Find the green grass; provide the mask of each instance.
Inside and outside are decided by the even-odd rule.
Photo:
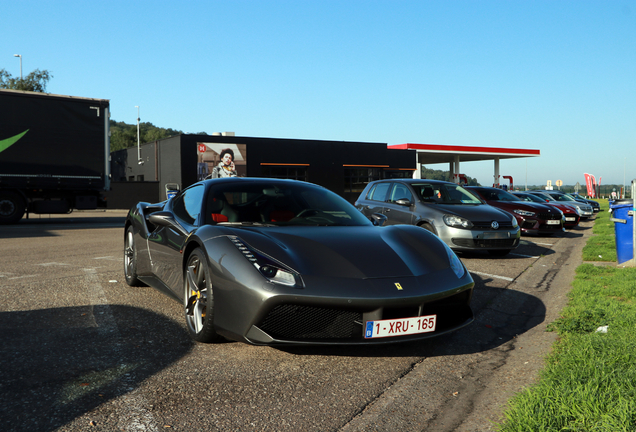
[[[601,261],[616,262],[617,260],[614,230],[614,223],[610,220],[611,215],[608,211],[609,205],[607,200],[597,200],[601,205],[601,209],[597,214],[595,218],[595,223],[593,229],[593,235],[588,241],[583,250],[583,261]]]
[[[636,268],[625,268],[584,264],[577,268],[576,276],[569,294],[569,302],[558,320],[549,325],[549,329],[558,332],[559,337],[536,384],[513,398],[509,403],[503,422],[496,426],[500,432],[523,431],[636,431]],[[604,224],[605,217],[597,217],[593,237],[587,242],[598,241],[597,237],[613,237],[613,231],[604,226],[596,230],[596,224]],[[601,326],[607,326],[607,334],[596,331]]]

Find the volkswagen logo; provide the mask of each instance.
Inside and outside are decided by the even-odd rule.
[[[493,221],[491,224],[491,228],[496,230],[497,229],[499,228],[499,223],[497,221]]]

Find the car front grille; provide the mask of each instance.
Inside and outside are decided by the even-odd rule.
[[[473,228],[471,229],[478,230],[492,229],[492,222],[494,221],[473,221]],[[508,221],[498,221],[499,227],[499,229],[511,229],[513,225],[512,224],[512,220]]]
[[[556,220],[561,219],[561,214],[559,213],[541,213],[537,215],[537,218],[543,220]]]
[[[438,315],[437,333],[453,329],[464,324],[473,317],[469,305],[473,290],[465,290],[457,294],[431,302],[414,305],[398,307],[385,307],[378,310],[361,311],[290,304],[283,304],[275,306],[266,316],[257,327],[275,339],[287,341],[310,342],[353,342],[364,341],[363,326],[364,322],[372,320],[408,318],[433,314]]]
[[[453,238],[452,241],[455,245],[459,247],[479,249],[478,248],[490,249],[493,248],[512,248],[517,246],[518,242],[518,238],[508,239],[475,239]]]
[[[362,334],[362,313],[336,309],[322,308],[288,304],[275,306],[258,327],[274,338],[287,340],[322,339],[345,339],[354,337],[355,333]]]
[[[521,226],[522,229],[532,229],[536,223],[536,221],[532,220],[524,220]]]

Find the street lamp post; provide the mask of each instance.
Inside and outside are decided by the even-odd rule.
[[[140,149],[140,112],[139,114],[140,107],[138,106],[134,106],[138,109],[137,128],[137,135],[138,155],[138,164],[143,164],[143,161],[141,160]]]
[[[20,78],[22,81],[23,76],[22,71],[22,55],[18,54],[14,54],[14,57],[19,57],[20,61]]]

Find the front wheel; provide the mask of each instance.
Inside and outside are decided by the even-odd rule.
[[[23,216],[26,209],[26,203],[22,196],[18,193],[10,191],[0,191],[0,224],[16,224]]]
[[[418,225],[422,228],[436,235],[438,235],[437,234],[435,230],[431,224],[427,223],[423,223],[420,225]]]
[[[215,342],[222,338],[215,332],[213,320],[214,302],[212,285],[206,257],[201,249],[195,249],[189,257],[186,265],[184,281],[184,303],[186,324],[190,335],[193,340],[206,343]]]

